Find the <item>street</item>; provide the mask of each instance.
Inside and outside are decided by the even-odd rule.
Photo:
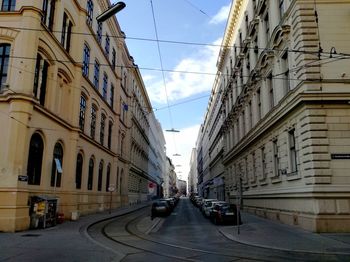
[[[292,261],[350,261],[349,248],[345,249],[345,242],[338,241],[333,245],[338,245],[338,253],[332,251],[328,253],[330,246],[325,246],[321,253],[307,252],[298,252],[292,249],[293,236],[289,234],[284,238],[285,243],[291,240],[291,247],[290,251],[259,247],[250,243],[243,244],[225,237],[221,232],[233,230],[234,226],[216,226],[203,216],[199,210],[186,198],[181,198],[176,208],[169,217],[150,219],[150,206],[148,202],[134,206],[129,206],[113,210],[111,215],[108,211],[82,217],[77,221],[67,221],[54,227],[13,233],[0,233],[0,261],[68,261],[156,261]],[[329,238],[310,233],[302,236],[301,245],[308,246],[311,237],[325,239],[324,245],[331,243]],[[253,225],[251,221],[243,220],[241,236],[248,235]],[[275,235],[268,235],[264,236],[256,234],[258,238],[263,237],[262,241],[268,242],[274,240]],[[276,231],[283,229],[282,225],[274,224]]]

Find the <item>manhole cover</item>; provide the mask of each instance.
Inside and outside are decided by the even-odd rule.
[[[38,237],[41,235],[39,234],[26,234],[22,235],[22,237]]]

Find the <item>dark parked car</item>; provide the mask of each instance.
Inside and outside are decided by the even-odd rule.
[[[238,220],[241,225],[242,224],[240,214],[238,219],[236,205],[232,204],[217,204],[213,207],[210,218],[214,224],[221,224],[225,223],[237,225]]]
[[[153,219],[154,217],[161,216],[166,216],[170,214],[171,212],[171,208],[168,202],[164,200],[157,200],[152,204],[151,211],[151,218]]]

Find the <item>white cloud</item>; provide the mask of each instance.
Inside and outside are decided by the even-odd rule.
[[[166,88],[168,99],[169,101],[173,101],[186,98],[196,94],[211,91],[214,80],[216,71],[217,71],[216,66],[219,50],[219,46],[206,46],[200,51],[196,53],[191,57],[188,57],[180,61],[176,67],[173,70],[178,72],[166,73]],[[159,80],[155,82],[151,79],[144,79],[146,84],[148,93],[151,101],[159,103],[166,103],[166,94],[163,80]],[[220,46],[222,40],[221,38],[213,43]],[[195,72],[199,72],[201,74],[196,74]]]
[[[188,127],[181,129],[179,133],[171,133],[164,131],[166,141],[167,155],[172,161],[175,167],[175,172],[182,172],[177,174],[179,178],[187,180],[188,175],[190,168],[190,160],[192,148],[194,149],[197,138],[200,126],[200,124]],[[172,156],[175,154],[179,154],[182,156]],[[177,165],[181,165],[181,167],[177,167]]]
[[[219,24],[227,21],[229,15],[230,9],[231,4],[227,5],[229,6],[223,6],[215,16],[211,19],[209,23],[212,24]]]

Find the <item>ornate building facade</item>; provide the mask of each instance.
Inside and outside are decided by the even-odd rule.
[[[132,120],[137,111],[129,109],[133,100],[132,95],[135,91],[132,81],[138,81],[140,76],[127,49],[122,32],[115,16],[102,23],[98,23],[95,17],[110,6],[109,0],[86,0],[64,1],[51,0],[35,1],[2,1],[0,13],[0,69],[0,120],[3,124],[0,128],[1,132],[0,143],[0,231],[16,231],[28,229],[30,222],[30,200],[32,196],[45,196],[58,198],[58,211],[64,214],[65,218],[70,218],[72,214],[86,214],[120,206],[129,203],[129,178],[131,167],[139,167],[145,165],[137,161],[131,162]],[[138,87],[144,100],[149,101],[142,82]],[[149,152],[149,143],[143,151]]]
[[[350,153],[350,126],[349,81],[350,77],[348,55],[350,36],[344,26],[348,21],[349,1],[316,1],[284,0],[279,1],[259,0],[235,0],[232,5],[218,61],[218,71],[222,93],[220,115],[224,119],[220,131],[224,140],[223,157],[222,162],[225,167],[225,191],[227,200],[243,205],[244,210],[269,218],[317,232],[341,232],[350,230]]]

